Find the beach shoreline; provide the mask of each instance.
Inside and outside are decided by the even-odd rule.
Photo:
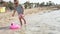
[[[16,13],[14,17],[11,16],[12,15],[13,11],[10,12],[6,12],[6,13],[0,13],[0,15],[1,17],[0,17],[0,32],[1,34],[7,34],[8,33],[8,34],[20,34],[21,33],[21,34],[32,34],[32,33],[35,33],[35,34],[37,33],[40,34],[40,33],[42,34],[44,33],[47,34],[47,32],[45,32],[48,28],[47,25],[43,23],[40,23],[39,20],[36,20],[36,17],[37,19],[40,19],[42,16],[41,17],[39,16],[40,13],[43,12],[43,14],[49,11],[49,12],[55,11],[56,9],[53,10],[53,9],[51,10],[50,8],[48,11],[47,8],[46,9],[42,9],[42,8],[40,9],[41,8],[27,9],[25,10],[25,17],[24,17],[27,20],[27,27],[26,30],[25,30],[24,26],[22,27],[23,28],[15,31],[13,31],[9,29],[4,29],[4,27],[10,26],[11,22],[14,22],[18,24],[21,24],[19,23],[18,15],[17,12]],[[35,25],[36,23],[37,25]],[[41,30],[39,28],[41,28]],[[31,30],[31,32],[29,30]],[[42,31],[41,33],[40,31]],[[35,27],[36,27],[36,30]],[[35,29],[35,32],[34,29]],[[34,16],[36,16],[34,17]],[[42,26],[40,27],[40,26]],[[31,29],[31,28],[33,28]],[[47,29],[45,30],[45,29]],[[42,18],[43,19],[43,18]],[[47,27],[47,28],[46,28]],[[2,28],[2,29],[1,28]],[[44,29],[45,28],[45,29]],[[5,31],[5,32],[4,31]],[[33,32],[34,31],[34,32]],[[32,33],[31,33],[32,32]]]

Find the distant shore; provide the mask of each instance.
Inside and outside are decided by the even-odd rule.
[[[38,7],[38,8],[26,9],[25,9],[24,13],[25,15],[28,14],[36,13],[46,11],[58,10],[59,10],[59,8],[51,7]]]

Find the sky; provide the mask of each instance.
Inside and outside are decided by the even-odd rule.
[[[60,4],[60,0],[19,0],[19,3],[22,4],[26,2],[27,1],[29,1],[33,3],[37,3],[40,2],[38,3],[45,2],[51,1],[55,3]],[[9,1],[13,2],[13,0],[3,0],[8,2]]]

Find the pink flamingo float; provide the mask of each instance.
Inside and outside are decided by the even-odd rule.
[[[10,28],[11,29],[20,29],[22,27],[20,25],[13,23],[11,23]]]

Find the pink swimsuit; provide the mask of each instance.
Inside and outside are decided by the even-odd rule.
[[[23,14],[19,14],[19,17],[24,17],[24,15]]]

